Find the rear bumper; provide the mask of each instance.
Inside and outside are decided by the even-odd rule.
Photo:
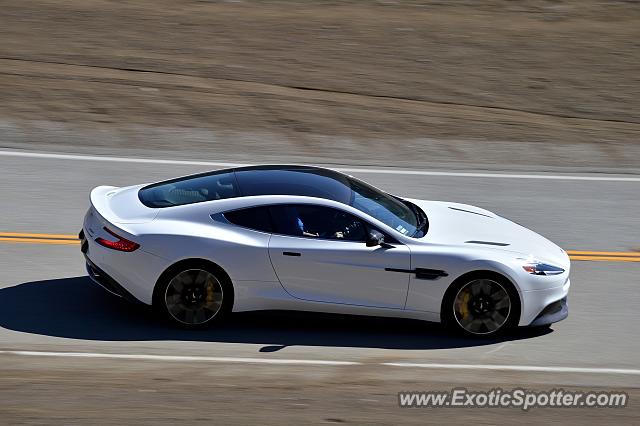
[[[124,299],[130,302],[138,304],[142,303],[130,293],[114,279],[99,268],[85,255],[86,267],[87,272],[92,281],[99,285],[108,292],[116,296]]]
[[[127,294],[132,295],[134,299],[146,305],[152,305],[154,287],[161,273],[170,265],[170,261],[147,252],[142,247],[132,252],[124,252],[104,247],[96,242],[96,238],[101,234],[103,227],[107,226],[119,229],[102,218],[92,206],[85,216],[82,229],[78,235],[81,242],[81,250],[85,257],[93,266],[94,274],[88,273],[93,280],[111,292],[121,297],[128,298]],[[119,290],[115,291],[112,287],[125,289],[126,293]]]
[[[81,251],[85,259],[86,265],[85,265],[87,273],[91,280],[110,293],[133,303],[143,303],[133,295],[126,289],[115,279],[94,263],[89,257],[89,242],[83,229],[79,233],[78,237],[81,243]]]

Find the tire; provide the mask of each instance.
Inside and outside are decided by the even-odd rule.
[[[442,322],[450,329],[457,333],[468,337],[479,338],[493,338],[504,334],[517,326],[520,315],[520,300],[517,292],[509,280],[498,274],[488,272],[484,273],[479,272],[466,275],[455,281],[447,291],[443,300],[441,315]]]
[[[190,329],[198,329],[207,328],[221,322],[230,313],[233,303],[233,288],[227,274],[220,268],[215,265],[203,262],[184,262],[170,268],[161,276],[154,290],[153,304],[155,309],[163,318],[180,327]]]

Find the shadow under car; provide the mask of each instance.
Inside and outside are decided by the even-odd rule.
[[[222,324],[213,328],[193,331],[181,329],[160,320],[149,308],[129,303],[106,292],[85,276],[29,282],[6,288],[0,289],[0,326],[14,331],[58,337],[102,341],[165,340],[265,344],[259,351],[270,352],[289,346],[355,347],[416,350],[452,348],[487,345],[503,341],[529,338],[548,333],[549,329],[519,329],[497,339],[472,339],[453,335],[438,324],[415,320],[316,313],[273,311],[234,313]]]

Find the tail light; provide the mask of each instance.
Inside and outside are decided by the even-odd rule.
[[[96,242],[101,245],[105,247],[119,251],[128,252],[132,252],[139,248],[140,245],[118,235],[106,227],[102,228],[108,233],[113,236],[116,240],[111,240],[100,237],[96,238]]]

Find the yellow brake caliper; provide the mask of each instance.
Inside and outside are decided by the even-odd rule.
[[[213,284],[210,279],[207,281],[206,288],[206,305],[210,305],[214,303],[214,295]]]
[[[470,292],[466,289],[462,296],[462,299],[460,303],[460,308],[459,310],[462,317],[463,318],[460,319],[465,320],[469,314],[468,301],[469,303],[470,296]]]

